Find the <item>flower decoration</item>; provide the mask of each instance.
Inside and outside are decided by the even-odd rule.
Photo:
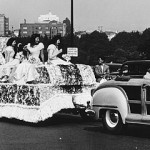
[[[35,57],[31,56],[29,56],[28,61],[32,64],[41,65],[43,63],[39,60],[41,59],[36,59]]]
[[[68,63],[71,59],[71,57],[67,54],[63,54],[62,56]]]

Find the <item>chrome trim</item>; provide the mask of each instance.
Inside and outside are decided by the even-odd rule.
[[[91,105],[94,107],[100,107],[113,108],[119,108],[117,106],[107,105]]]
[[[125,121],[126,123],[135,124],[148,125],[150,125],[150,123],[141,121],[131,121],[127,120]]]

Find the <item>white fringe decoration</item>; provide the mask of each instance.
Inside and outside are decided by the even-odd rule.
[[[40,121],[43,121],[51,117],[56,113],[62,109],[74,108],[74,105],[72,101],[72,97],[73,96],[64,94],[65,95],[58,95],[42,103],[41,106],[27,106],[16,104],[0,104],[0,117],[13,118],[14,118],[28,122],[36,123]]]

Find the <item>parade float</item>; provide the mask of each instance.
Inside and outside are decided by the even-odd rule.
[[[91,89],[95,87],[97,83],[96,82],[95,76],[91,67],[91,66],[80,64],[58,65],[41,64],[36,66],[36,69],[39,75],[35,82],[31,84],[4,82],[0,81],[0,118],[4,117],[7,118],[13,118],[24,121],[28,122],[35,123],[46,120],[51,117],[55,114],[63,110],[74,110],[82,112],[81,116],[85,114],[84,111],[90,105],[91,99]],[[0,41],[1,41],[0,46],[2,51],[8,39],[3,37]],[[1,70],[0,74],[5,74],[5,68],[3,73]]]
[[[87,65],[79,64],[73,64],[69,65],[40,65],[36,67],[38,74],[39,72],[39,77],[36,82],[36,84],[24,84],[4,83],[0,83],[0,117],[13,118],[21,120],[28,122],[32,122],[34,123],[45,120],[51,117],[56,113],[64,109],[82,109],[87,107],[91,100],[91,89],[96,86],[95,77],[91,67]]]

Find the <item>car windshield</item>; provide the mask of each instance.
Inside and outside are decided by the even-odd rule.
[[[123,64],[117,63],[106,63],[107,66],[108,64],[110,71],[110,73],[117,72],[118,72],[118,71],[122,65]]]
[[[140,63],[138,64],[126,64],[122,66],[121,70],[121,74],[128,75],[145,75],[147,71],[150,67],[150,66],[149,62],[148,64],[144,63],[146,64]]]

